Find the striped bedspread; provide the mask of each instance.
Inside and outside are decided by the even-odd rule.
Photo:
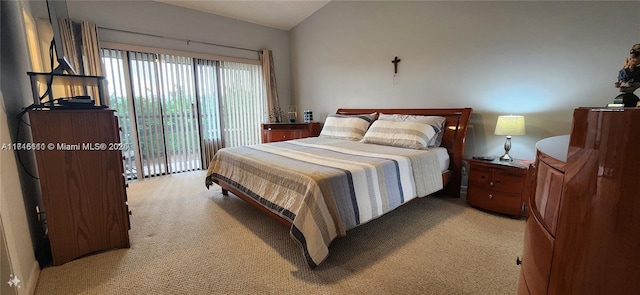
[[[290,141],[221,149],[215,156],[209,167],[206,180],[207,188],[212,184],[214,178],[227,182],[292,223],[290,234],[301,246],[309,265],[314,268],[328,256],[328,247],[332,240],[339,236],[344,236],[348,230],[382,215],[416,197],[426,196],[443,188],[442,179],[436,152],[427,150],[417,150],[326,138],[307,138]]]

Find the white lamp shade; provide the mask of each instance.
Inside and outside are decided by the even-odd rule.
[[[510,115],[503,116],[499,116],[497,122],[494,134],[497,135],[504,135],[508,136],[519,135],[525,135],[525,121],[524,116]]]

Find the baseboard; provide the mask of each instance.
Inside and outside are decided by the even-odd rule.
[[[40,268],[39,263],[35,260],[31,270],[28,282],[24,282],[24,288],[19,288],[18,290],[18,294],[23,295],[31,295],[35,293],[35,291],[39,276],[40,272]]]

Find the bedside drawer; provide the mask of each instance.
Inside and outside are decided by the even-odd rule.
[[[517,216],[522,215],[522,202],[520,194],[508,193],[478,187],[470,186],[467,193],[467,202],[473,206],[496,212]]]
[[[489,189],[510,193],[521,194],[524,186],[525,172],[520,169],[493,169],[485,167],[474,167],[470,169],[469,182],[470,186],[474,186]]]
[[[286,141],[287,140],[296,139],[301,138],[309,136],[308,135],[306,130],[285,130],[271,129],[266,138],[268,142]]]

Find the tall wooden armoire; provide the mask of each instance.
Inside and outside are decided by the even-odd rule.
[[[33,109],[28,112],[32,131],[38,169],[45,213],[53,260],[53,265],[59,265],[87,254],[109,249],[129,247],[129,216],[123,169],[118,123],[113,110],[105,109]]]
[[[519,294],[640,294],[640,193],[640,108],[579,108],[574,111],[571,134],[567,137],[541,140],[537,145],[537,179],[536,191],[529,203],[530,212],[526,225]]]

